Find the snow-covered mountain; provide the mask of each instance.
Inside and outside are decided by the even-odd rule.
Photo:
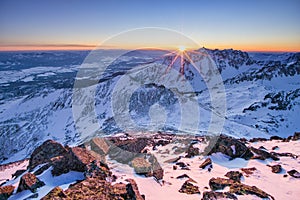
[[[166,70],[176,55],[166,55],[167,51],[142,50],[134,51],[121,56],[117,60],[113,60],[115,54],[121,54],[115,50],[104,50],[103,57],[99,58],[101,64],[109,64],[102,77],[96,76],[95,70],[99,70],[99,63],[84,62],[89,51],[53,52],[6,52],[0,53],[0,142],[0,163],[14,161],[27,156],[39,145],[47,139],[53,139],[65,144],[74,145],[83,142],[82,130],[86,130],[96,135],[98,126],[106,134],[112,134],[123,130],[118,125],[118,118],[122,117],[121,106],[113,113],[112,104],[114,91],[119,88],[117,95],[126,95],[126,87],[124,75],[129,73],[128,77],[133,77],[143,80],[145,84],[135,89],[130,97],[128,102],[129,114],[133,121],[141,130],[156,129],[173,132],[190,131],[200,134],[206,134],[212,113],[218,114],[218,109],[212,105],[210,93],[204,80],[187,59],[183,59],[184,65],[184,77],[190,83],[193,91],[184,90],[177,93],[187,92],[183,96],[187,98],[196,100],[200,115],[199,130],[180,130],[180,116],[185,112],[194,113],[193,109],[186,111],[181,109],[181,103],[184,99],[177,98],[175,90],[159,82],[151,82],[152,78],[166,76]],[[268,137],[272,135],[286,136],[292,132],[299,131],[300,91],[300,53],[249,53],[230,49],[226,50],[201,49],[197,52],[205,52],[214,60],[220,72],[225,88],[227,110],[223,129],[223,133],[238,137]],[[80,92],[82,88],[73,88],[76,79],[85,84],[84,88],[95,87],[95,95],[90,95]],[[80,118],[74,118],[74,105],[85,105],[80,112]],[[183,77],[179,75],[177,82],[174,77],[168,80],[168,84],[175,82],[184,85]],[[180,71],[180,60],[173,62],[173,69]],[[95,105],[96,118],[91,118],[93,107],[88,105]],[[191,58],[194,61],[201,60],[202,53]],[[78,127],[78,121],[88,125]],[[192,123],[193,119],[187,119],[185,123]],[[204,69],[206,74],[211,73],[210,69]],[[78,75],[77,72],[84,70],[83,75]],[[139,70],[145,72],[139,75]],[[121,116],[116,116],[116,111]],[[120,101],[118,105],[124,105]]]

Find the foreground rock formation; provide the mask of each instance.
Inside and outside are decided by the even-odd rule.
[[[158,133],[143,138],[139,137],[133,137],[127,134],[104,138],[95,138],[81,146],[75,147],[64,146],[52,140],[46,141],[34,151],[28,160],[19,161],[28,165],[23,169],[20,164],[12,163],[0,166],[0,173],[11,173],[11,177],[0,185],[0,199],[17,198],[34,198],[46,200],[55,199],[88,199],[119,200],[168,199],[170,194],[179,199],[187,199],[191,197],[205,200],[210,199],[245,199],[249,198],[278,199],[283,196],[294,195],[290,199],[296,198],[297,193],[278,194],[276,190],[271,190],[272,186],[265,187],[260,177],[272,176],[276,180],[283,180],[291,186],[300,184],[299,165],[299,156],[300,148],[290,152],[280,150],[288,144],[299,147],[299,132],[288,138],[280,138],[274,137],[270,139],[255,138],[250,141],[243,139],[237,139],[223,135],[215,139],[213,147],[207,147],[212,141],[205,141],[205,137],[189,137]],[[62,182],[56,185],[54,180]],[[225,166],[230,164],[232,170]],[[231,166],[235,163],[239,164],[235,167]],[[288,162],[296,163],[291,166]],[[239,163],[245,163],[242,167]],[[253,180],[257,180],[257,186]]]

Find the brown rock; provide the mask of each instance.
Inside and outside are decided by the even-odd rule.
[[[279,159],[279,158],[272,154],[266,151],[254,148],[255,147],[250,147],[251,151],[252,151],[259,156],[255,156],[251,158],[255,159],[259,159],[264,160],[270,158],[274,159],[272,160],[278,161]]]
[[[97,153],[101,155],[105,155],[109,152],[110,146],[107,141],[107,140],[103,138],[100,138],[96,137],[98,138],[93,138],[90,142],[89,144],[91,148],[91,150],[92,150]]]
[[[148,174],[152,172],[151,165],[152,164],[145,159],[140,157],[136,157],[138,158],[134,158],[131,162],[131,164],[137,174],[141,174],[144,175]]]
[[[224,176],[225,176],[232,180],[240,182],[242,175],[243,174],[238,171],[231,171],[227,172]]]
[[[255,186],[251,186],[240,183],[235,183],[230,186],[230,193],[234,193],[240,195],[250,194],[255,195],[261,198],[275,199],[274,198],[274,197],[260,189]]]
[[[27,173],[21,177],[17,191],[20,192],[24,190],[29,190],[34,193],[35,191],[36,193],[36,189],[45,185],[44,182],[40,181],[34,174],[27,172],[29,173]]]
[[[272,150],[276,150],[280,148],[278,146],[274,146],[273,148],[272,146]]]
[[[50,191],[47,195],[40,199],[43,200],[59,200],[63,199],[67,197],[64,192],[60,187],[56,187]]]
[[[179,191],[180,193],[193,194],[200,194],[199,188],[188,181],[185,181],[185,182],[182,186]]]
[[[208,166],[212,167],[210,166],[212,166],[212,162],[210,158],[208,158],[198,167],[203,169],[206,168]]]
[[[52,158],[65,154],[67,151],[61,144],[56,142],[52,140],[47,140],[41,145],[35,149],[31,155],[28,168],[31,170],[37,166],[37,165],[45,163],[50,162],[51,158]]]
[[[211,141],[214,145],[215,146],[211,149],[207,148],[205,150],[209,156],[210,155],[213,153],[217,153],[219,152],[229,156],[232,158],[238,158],[238,157],[246,159],[250,159],[253,155],[253,154],[248,148],[245,144],[238,140],[234,138],[224,135],[220,135],[220,136],[216,138],[212,138]]]
[[[285,153],[274,152],[270,152],[271,154],[277,157],[290,157],[295,159],[298,158],[298,155],[292,154],[294,153],[289,153],[285,152]]]
[[[283,170],[282,169],[281,165],[277,164],[278,165],[272,165],[274,166],[268,165],[266,165],[272,168],[272,172],[275,173],[279,173]]]
[[[186,152],[188,154],[184,157],[189,158],[199,155],[199,148],[197,148],[193,147],[193,144],[189,144],[191,145],[189,146]]]
[[[209,181],[209,185],[212,190],[216,190],[223,189],[227,186],[229,186],[235,183],[236,181],[229,179],[221,178],[217,177],[219,178],[211,178]]]
[[[203,194],[202,200],[211,200],[226,199],[232,199],[237,200],[238,198],[234,195],[228,192],[221,192],[209,191],[205,191]]]
[[[13,194],[15,187],[11,185],[7,185],[9,186],[0,186],[0,198],[1,200],[5,200],[7,199]]]
[[[288,171],[287,173],[291,176],[295,178],[300,178],[300,173],[296,170],[293,169],[293,170]]]
[[[241,172],[242,170],[246,175],[250,175],[254,173],[253,172],[257,170],[255,167],[251,167],[253,168],[241,168]]]

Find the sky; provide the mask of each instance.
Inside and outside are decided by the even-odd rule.
[[[182,0],[91,0],[87,1],[82,0],[0,0],[0,50],[72,49],[91,49],[111,37],[129,30],[146,27],[154,27],[173,30],[179,32],[195,41],[202,47],[223,49],[230,48],[251,51],[300,51],[300,0]],[[129,37],[127,41],[121,41],[117,44],[107,45],[107,48],[132,48],[131,44],[140,42],[141,38],[137,37]],[[159,39],[155,45],[161,40],[168,41],[167,34]],[[160,47],[173,45],[163,43]]]

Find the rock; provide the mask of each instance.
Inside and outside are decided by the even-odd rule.
[[[18,192],[20,192],[24,190],[29,190],[34,193],[35,191],[36,193],[36,189],[45,185],[45,183],[41,181],[33,174],[29,172],[27,173],[21,177],[17,191]]]
[[[12,174],[12,177],[15,178],[19,177],[21,175],[25,172],[27,171],[25,170],[17,170],[16,172]]]
[[[272,168],[272,172],[275,173],[279,173],[283,170],[282,169],[281,165],[277,164],[278,165],[272,165],[274,166],[268,165],[266,165]]]
[[[186,174],[182,174],[184,175],[177,176],[176,179],[189,178],[191,178]]]
[[[257,170],[255,167],[251,167],[253,168],[241,168],[241,172],[242,170],[246,175],[247,176],[252,175],[250,174],[254,174],[252,173]]]
[[[146,160],[146,159],[139,157],[135,158],[131,161],[131,164],[134,169],[134,170],[137,174],[146,175],[150,173],[152,174],[151,163]]]
[[[293,136],[292,135],[292,140],[295,141],[300,139],[300,132],[295,132]]]
[[[159,180],[163,179],[164,171],[160,165],[158,161],[155,156],[150,154],[149,161],[151,164],[153,174],[153,178],[154,177],[158,180]]]
[[[259,142],[268,141],[268,139],[264,138],[253,138],[249,140],[249,142],[254,143],[255,142]]]
[[[188,166],[186,166],[188,165],[183,162],[177,162],[176,165],[178,165],[181,169],[182,170],[190,170]]]
[[[181,156],[177,157],[174,158],[170,159],[169,159],[163,162],[166,163],[175,163],[181,159]]]
[[[239,158],[250,159],[253,155],[253,154],[248,148],[245,144],[234,138],[228,136],[222,135],[220,135],[220,136],[216,138],[212,138],[212,143],[215,143],[213,148],[208,151],[207,147],[205,150],[205,152],[209,152],[206,154],[210,155],[213,153],[217,153],[219,152],[229,156],[233,159],[234,158]]]
[[[285,153],[274,152],[270,152],[270,154],[274,155],[272,156],[281,157],[290,157],[295,159],[298,158],[298,155],[292,154],[294,153],[289,153],[285,152]]]
[[[210,166],[211,169],[212,165],[212,162],[210,158],[208,158],[198,167],[203,169],[206,168],[208,166]]]
[[[67,197],[64,193],[64,192],[60,187],[56,187],[50,191],[47,195],[40,199],[43,200],[58,200],[63,199]]]
[[[189,158],[199,155],[199,148],[197,148],[193,147],[193,144],[189,144],[191,145],[189,146],[186,152],[188,154],[184,157]]]
[[[223,176],[227,177],[232,180],[240,182],[242,175],[243,174],[238,171],[230,171],[228,172]]]
[[[255,186],[251,186],[240,183],[235,183],[230,186],[230,193],[234,193],[240,195],[250,194],[255,195],[261,198],[275,199],[274,198],[274,197],[260,189]]]
[[[65,154],[67,151],[61,144],[56,142],[52,140],[47,140],[41,145],[35,149],[31,155],[29,162],[28,168],[31,170],[35,168],[37,165],[45,163],[50,162],[52,158]]]
[[[188,181],[185,181],[185,182],[181,187],[179,190],[180,193],[193,194],[200,194],[199,188]]]
[[[173,165],[173,170],[177,170],[177,166],[175,165]]]
[[[271,135],[270,140],[283,140],[283,138],[278,136],[272,136]]]
[[[257,159],[264,160],[270,158],[271,158],[276,161],[280,160],[279,159],[279,158],[272,154],[266,151],[254,148],[255,147],[250,147],[251,151],[258,155],[259,156],[253,156],[252,159]]]
[[[75,171],[84,172],[88,171],[88,166],[97,159],[89,153],[85,148],[78,147],[74,147],[72,148],[68,148],[68,151],[61,156],[57,157],[54,159],[52,159],[52,164],[53,168],[52,171],[52,175],[57,176],[58,176],[64,173],[67,173],[72,170]]]
[[[287,173],[291,176],[295,178],[300,178],[300,173],[296,170],[293,169],[293,170],[288,171]]]
[[[273,148],[272,146],[272,150],[276,150],[280,148],[278,146],[274,146]]]
[[[13,185],[8,185],[6,186],[0,186],[0,198],[1,200],[5,200],[9,198],[13,193],[15,188]]]
[[[267,150],[264,146],[260,146],[259,149],[262,150],[267,151]]]
[[[221,192],[209,191],[205,191],[203,194],[203,196],[201,200],[211,200],[226,199],[230,199],[237,200],[238,198],[234,195],[228,192]]]
[[[131,184],[132,192],[131,189],[130,190],[131,196],[134,196],[136,200],[145,200],[145,196],[140,194],[139,189],[138,191],[138,187],[136,183],[133,179],[126,179],[125,181],[129,182],[130,186]],[[127,188],[129,188],[131,187],[127,186]],[[127,190],[128,192],[128,189]]]
[[[221,178],[217,177],[219,178],[211,178],[209,181],[209,185],[212,190],[218,190],[223,189],[227,186],[229,186],[235,183],[236,181],[229,179]]]

